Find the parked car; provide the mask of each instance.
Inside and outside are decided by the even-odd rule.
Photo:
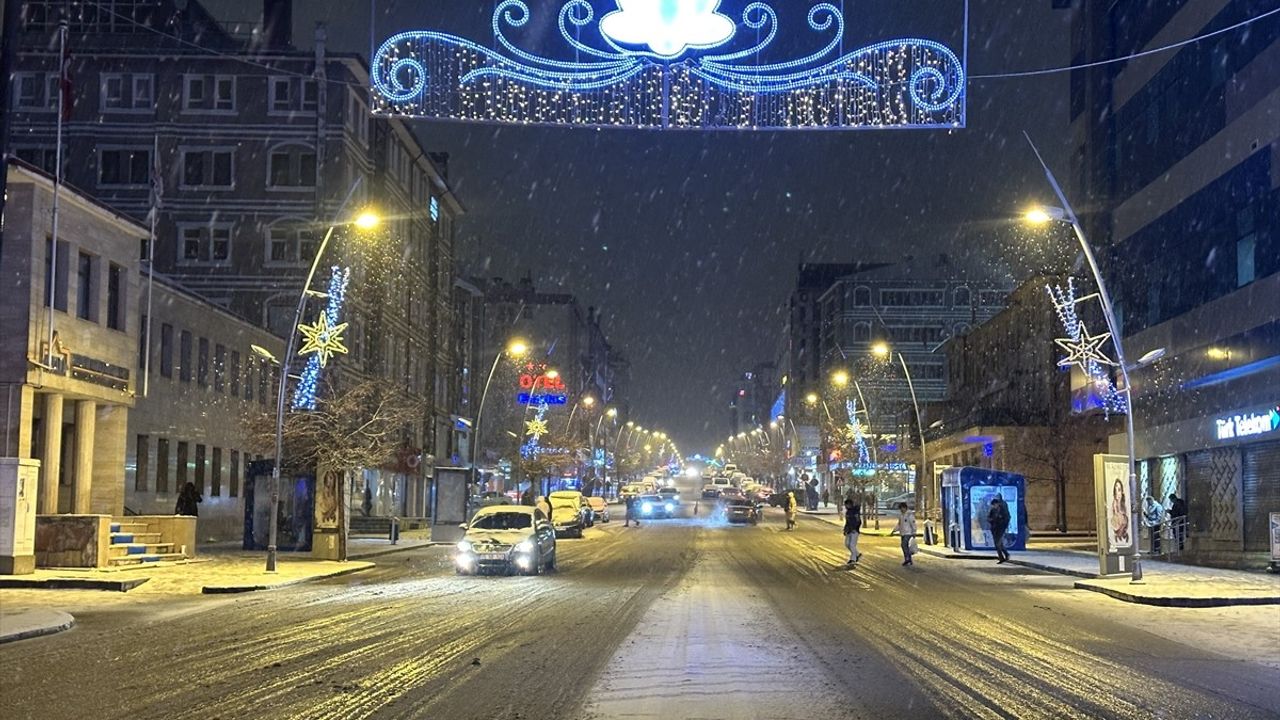
[[[914,508],[916,503],[916,494],[913,492],[907,492],[881,500],[880,507],[888,509],[896,509],[899,503],[905,502],[909,508]]]
[[[646,518],[669,518],[674,517],[677,507],[674,502],[655,493],[639,496],[638,500],[640,511],[640,516]]]
[[[553,491],[549,496],[550,506],[550,519],[557,537],[566,536],[581,538],[585,528],[589,526],[591,511],[581,492],[572,490]]]
[[[464,538],[456,544],[455,565],[458,575],[469,575],[484,572],[519,573],[536,576],[543,568],[554,569],[556,564],[556,539],[554,529],[544,513],[536,508],[517,505],[494,505],[480,509],[468,524],[464,524]]]
[[[585,499],[593,512],[593,519],[603,523],[610,523],[610,513],[609,506],[605,498],[596,496],[589,496]]]

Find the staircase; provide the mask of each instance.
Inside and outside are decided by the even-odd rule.
[[[164,561],[182,560],[185,556],[180,552],[175,552],[172,543],[160,543],[161,533],[151,532],[147,522],[134,522],[127,518],[113,520],[110,526],[110,542],[108,561],[110,567],[133,566]]]

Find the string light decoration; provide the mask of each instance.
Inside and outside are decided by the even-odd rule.
[[[348,351],[340,334],[348,327],[348,323],[339,323],[340,315],[345,303],[345,296],[350,277],[350,269],[332,266],[326,308],[313,324],[298,327],[307,340],[299,351],[299,355],[310,355],[294,393],[293,409],[315,410],[318,385],[321,372],[333,354],[344,354]]]
[[[1101,349],[1104,343],[1111,338],[1110,332],[1091,336],[1078,315],[1077,306],[1081,303],[1097,298],[1096,294],[1078,298],[1073,278],[1068,277],[1066,288],[1054,285],[1046,285],[1046,289],[1053,304],[1056,313],[1066,332],[1067,337],[1054,339],[1055,343],[1068,354],[1057,362],[1059,367],[1078,367],[1083,371],[1099,401],[1105,416],[1128,412],[1128,404],[1124,393],[1116,387],[1108,368],[1118,365]]]
[[[966,67],[952,50],[936,41],[910,37],[887,40],[844,52],[845,22],[841,9],[826,1],[811,5],[806,17],[810,30],[830,36],[822,47],[806,55],[776,62],[760,61],[779,34],[779,14],[766,2],[751,2],[742,10],[740,26],[720,11],[720,0],[615,0],[616,9],[598,20],[589,0],[569,0],[560,7],[556,24],[573,60],[548,57],[522,49],[507,36],[507,29],[525,27],[534,15],[524,0],[502,0],[492,14],[493,49],[444,32],[407,31],[388,38],[373,57],[371,79],[374,112],[391,115],[503,123],[644,128],[747,129],[959,128],[964,126]],[[741,40],[754,33],[754,42]]]
[[[848,428],[858,454],[857,464],[864,466],[872,464],[868,446],[866,442],[866,436],[863,424],[857,416],[857,405],[855,399],[846,399],[846,409],[849,420]]]
[[[545,417],[550,405],[544,401],[539,401],[534,419],[526,422],[526,435],[528,439],[520,448],[521,457],[530,458],[540,453],[539,443],[540,438],[548,432],[548,423]]]

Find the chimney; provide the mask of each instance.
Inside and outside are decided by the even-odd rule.
[[[265,48],[270,49],[283,49],[291,47],[292,41],[292,0],[263,0],[262,37]]]

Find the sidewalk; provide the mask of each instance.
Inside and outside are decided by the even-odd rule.
[[[0,613],[0,644],[59,632],[71,628],[75,622],[71,615],[61,611],[42,609],[31,609],[8,613]]]
[[[267,574],[264,569],[265,557],[263,553],[236,557],[215,557],[199,562],[131,568],[127,570],[65,569],[39,569],[31,575],[0,577],[0,588],[105,590],[145,595],[162,594],[188,594],[245,592],[269,589],[362,571],[374,567],[373,563],[360,561],[332,562],[282,556],[278,561],[276,574]]]
[[[1172,607],[1217,607],[1237,605],[1280,605],[1280,576],[1266,573],[1204,567],[1149,559],[1143,559],[1144,582],[1132,585],[1128,574],[1099,577],[1097,556],[1093,551],[1065,549],[1080,545],[1079,538],[1066,538],[1050,534],[1032,537],[1029,544],[1036,549],[1013,552],[1009,564],[1082,578],[1073,585],[1078,589],[1101,593],[1126,602]],[[921,543],[920,552],[935,558],[994,561],[996,557],[992,551],[957,552],[941,545],[929,546]],[[843,523],[832,511],[800,511],[805,515],[839,526]],[[863,535],[887,535],[889,528],[882,516],[880,531],[864,529]]]

